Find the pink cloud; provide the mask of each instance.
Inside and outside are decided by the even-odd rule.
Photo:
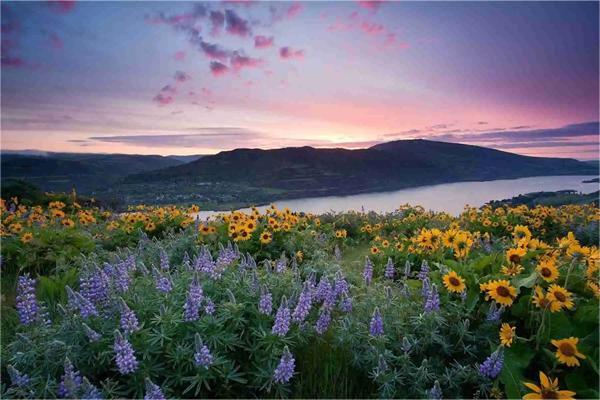
[[[224,26],[225,20],[225,15],[220,11],[211,11],[210,14],[209,18],[211,23],[211,35],[216,36],[221,32]]]
[[[232,56],[230,61],[233,69],[236,72],[246,67],[258,67],[262,65],[263,61],[259,59],[252,58],[235,52]]]
[[[376,35],[384,31],[385,29],[383,25],[375,23],[370,23],[365,21],[360,25],[360,29],[365,33],[369,34],[370,35]]]
[[[185,82],[191,80],[191,76],[186,73],[182,71],[176,71],[174,77],[174,79],[178,82]]]
[[[287,47],[281,47],[279,51],[280,57],[283,59],[301,59],[303,58],[305,54],[304,50],[295,50],[290,47],[285,46]]]
[[[236,12],[232,10],[225,10],[226,31],[233,35],[244,37],[249,35],[251,31],[249,26],[249,22],[238,16]]]
[[[51,10],[56,13],[62,14],[69,13],[73,9],[75,5],[75,1],[73,0],[61,0],[59,1],[49,1],[46,3]]]
[[[64,44],[62,40],[58,35],[54,33],[50,33],[49,36],[49,40],[50,46],[56,49],[62,49],[64,46]]]
[[[227,59],[230,55],[229,51],[221,47],[217,44],[213,44],[203,41],[201,37],[197,41],[202,52],[210,58],[213,59],[222,61]]]
[[[303,9],[303,5],[298,2],[296,2],[291,5],[290,5],[286,11],[286,17],[289,19],[295,18]]]
[[[383,2],[382,0],[358,0],[357,2],[360,7],[368,9],[372,11],[377,11]]]
[[[177,51],[173,56],[176,61],[184,61],[186,57],[186,52],[184,51]]]
[[[271,36],[272,37],[261,36],[263,35],[259,35],[254,37],[254,47],[256,48],[263,49],[268,48],[272,46],[274,42],[274,38]]]
[[[175,94],[177,93],[177,88],[171,85],[165,85],[161,90],[162,93]]]
[[[209,65],[212,74],[217,77],[223,75],[227,73],[229,69],[226,65],[218,61],[211,61]]]
[[[169,94],[159,93],[153,99],[153,101],[157,103],[160,107],[161,106],[167,105],[173,103],[174,99],[173,96],[167,95]]]

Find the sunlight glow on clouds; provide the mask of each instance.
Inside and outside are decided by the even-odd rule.
[[[66,2],[44,3],[2,2],[2,149],[179,154],[212,153],[237,147],[318,146],[367,147],[387,140],[418,138],[476,144],[524,154],[598,159],[598,3],[457,3],[356,1],[352,2],[122,2]]]

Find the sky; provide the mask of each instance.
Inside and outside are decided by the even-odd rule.
[[[599,2],[373,2],[364,1],[316,2],[264,2],[242,1],[206,2],[2,2],[1,149],[6,150],[34,149],[48,151],[154,154],[211,154],[236,148],[275,148],[293,146],[364,148],[386,141],[418,138],[480,145],[526,155],[599,159]]]

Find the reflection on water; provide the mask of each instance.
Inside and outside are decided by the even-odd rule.
[[[501,180],[482,182],[464,182],[426,186],[389,192],[363,194],[346,196],[334,196],[278,201],[274,203],[279,209],[287,207],[294,211],[303,211],[317,214],[332,211],[339,212],[351,210],[358,210],[382,212],[394,211],[402,204],[420,205],[427,209],[438,211],[444,211],[454,215],[460,214],[466,204],[478,207],[492,200],[500,200],[527,193],[543,191],[573,190],[585,193],[590,193],[598,190],[598,183],[582,183],[583,180],[590,179],[590,176],[547,176],[505,180]],[[204,219],[217,213],[210,211],[200,211],[200,217]],[[262,211],[266,206],[259,207]]]

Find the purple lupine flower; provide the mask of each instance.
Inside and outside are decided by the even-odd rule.
[[[84,329],[84,331],[90,342],[96,342],[100,340],[102,336],[102,335],[97,332],[84,323],[82,323],[82,325]]]
[[[428,277],[429,271],[429,266],[426,260],[423,260],[421,267],[421,269],[417,276],[419,280],[424,280]]]
[[[289,330],[290,324],[291,314],[290,316],[290,311],[287,304],[287,300],[284,295],[282,299],[280,306],[276,314],[275,320],[274,324],[272,328],[272,333],[281,336],[285,336]]]
[[[428,391],[427,396],[428,394],[428,399],[435,400],[439,400],[443,399],[443,394],[438,380],[436,380],[433,387],[429,390]]]
[[[213,259],[211,252],[205,244],[200,250],[200,251],[194,262],[194,269],[198,271],[202,272],[206,274],[212,278],[217,276],[216,267],[216,263]]]
[[[18,278],[16,301],[16,307],[21,324],[28,325],[34,323],[39,319],[39,314],[40,308],[35,295],[35,279],[30,278],[28,273]]]
[[[503,311],[503,307],[497,307],[496,303],[492,302],[489,309],[486,317],[486,321],[493,322],[499,322]]]
[[[138,320],[133,310],[130,309],[123,299],[121,299],[121,308],[120,327],[126,334],[130,334],[139,330],[140,329]]]
[[[376,307],[373,313],[370,323],[370,327],[369,331],[371,336],[382,336],[384,333],[383,322],[381,314],[378,307]]]
[[[86,319],[92,316],[98,316],[98,312],[94,304],[77,292],[74,293],[76,297],[79,310],[82,318]]]
[[[114,272],[113,282],[117,292],[121,294],[125,293],[128,291],[131,279],[129,266],[128,262],[118,263]]]
[[[184,317],[185,321],[197,321],[199,317],[199,311],[203,297],[203,290],[200,284],[199,284],[195,278],[190,285],[187,296],[186,301],[184,305]]]
[[[215,311],[215,305],[211,298],[206,297],[205,299],[204,312],[208,315],[213,315]]]
[[[479,372],[484,376],[491,379],[495,379],[499,375],[503,368],[504,360],[504,354],[501,348],[494,352],[481,364],[479,368]]]
[[[145,380],[145,391],[144,400],[166,400],[166,398],[161,389],[158,385],[154,384],[150,379],[146,377]]]
[[[161,270],[166,271],[168,271],[170,268],[170,263],[168,255],[165,250],[161,248],[160,251],[159,257],[160,259],[160,266]]]
[[[97,267],[96,267],[94,271],[86,274],[80,278],[80,294],[98,307],[103,308],[107,307],[110,301],[110,291],[109,293],[110,280],[105,271]]]
[[[431,285],[428,277],[426,277],[426,278],[422,280],[422,288],[421,293],[422,297],[427,298],[428,295],[430,291],[430,287]]]
[[[281,273],[285,271],[287,266],[287,259],[285,255],[285,253],[282,253],[281,257],[278,259],[275,265],[275,270],[277,273]]]
[[[368,256],[366,257],[365,258],[365,263],[363,273],[363,278],[366,284],[366,285],[370,285],[371,282],[373,277],[373,265],[371,261]]]
[[[101,400],[103,399],[101,391],[93,385],[84,377],[83,382],[80,388],[80,399],[85,400]]]
[[[350,313],[351,312],[353,307],[352,300],[352,299],[348,294],[344,293],[340,302],[339,306],[340,310],[346,313]]]
[[[293,356],[290,352],[287,346],[285,346],[279,364],[276,368],[273,375],[274,382],[281,384],[289,382],[292,377],[294,373],[295,367],[295,360]]]
[[[349,292],[349,285],[346,279],[341,271],[337,271],[335,275],[334,282],[334,292],[336,297]]]
[[[303,322],[308,315],[310,311],[312,304],[312,291],[308,282],[305,282],[304,287],[301,293],[297,304],[292,315],[293,321],[299,323]]]
[[[263,287],[261,290],[261,295],[258,306],[258,309],[260,313],[266,315],[270,315],[272,311],[272,296],[270,292],[265,288]]]
[[[115,340],[114,345],[115,359],[118,369],[121,374],[126,375],[134,372],[138,367],[138,362],[135,356],[134,350],[130,342],[125,338],[122,335],[119,331],[115,331]]]
[[[232,263],[239,258],[239,254],[235,250],[231,244],[230,241],[225,249],[220,242],[220,249],[219,254],[215,263],[221,268],[228,266]]]
[[[439,310],[440,306],[440,300],[436,284],[432,284],[430,289],[429,290],[425,301],[424,308],[425,312],[433,312]]]
[[[23,388],[29,385],[30,381],[29,375],[22,373],[15,368],[11,365],[8,365],[7,368],[8,373],[10,378],[13,385],[18,387]]]
[[[389,257],[387,262],[384,274],[385,277],[389,279],[394,279],[395,275],[395,267],[391,257]]]
[[[196,332],[195,339],[195,348],[194,361],[196,366],[201,366],[207,369],[213,364],[214,358],[209,349],[203,342],[199,334]]]
[[[331,291],[332,291],[332,287],[327,277],[323,276],[322,276],[316,289],[315,294],[315,300],[319,301],[323,301],[329,296]]]
[[[155,285],[156,289],[160,291],[165,293],[169,293],[172,289],[172,283],[168,275],[164,275],[161,273],[155,268],[154,267],[153,272],[153,273],[155,281]]]
[[[66,357],[64,364],[64,373],[61,377],[61,382],[59,383],[58,392],[59,397],[64,398],[78,398],[78,390],[82,383],[82,379],[78,371],[74,367],[70,360]]]
[[[318,334],[321,335],[326,332],[329,326],[331,319],[331,312],[329,308],[323,307],[321,310],[319,317],[315,325],[315,329]]]

